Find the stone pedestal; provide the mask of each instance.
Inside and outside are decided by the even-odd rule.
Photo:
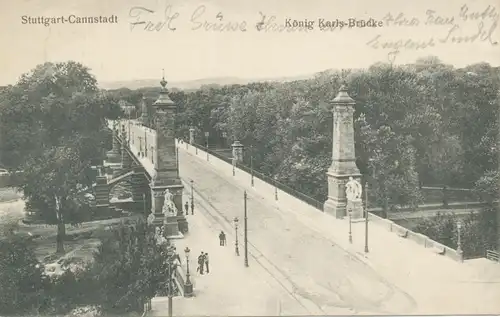
[[[242,144],[238,141],[234,141],[234,142],[232,145],[232,153],[233,159],[234,161],[239,163],[243,162],[243,144]]]
[[[191,145],[195,143],[195,130],[194,128],[190,128],[189,131],[189,142]]]
[[[116,137],[118,132],[116,124],[114,130],[113,128],[112,137],[112,149],[106,153],[107,161],[110,162],[120,162],[121,158],[121,151],[120,153],[121,146],[117,138]]]
[[[347,212],[351,211],[351,219],[356,220],[363,219],[364,215],[363,208],[363,204],[361,200],[359,199],[347,203]]]
[[[182,237],[182,234],[180,233],[177,216],[167,216],[165,220],[165,231],[166,237],[171,238]]]

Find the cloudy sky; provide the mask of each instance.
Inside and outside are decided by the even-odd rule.
[[[170,82],[213,77],[234,76],[244,78],[254,78],[302,75],[333,68],[366,67],[376,62],[391,60],[395,63],[407,63],[426,55],[436,55],[446,62],[459,66],[484,61],[496,66],[500,64],[500,38],[498,22],[500,7],[498,0],[455,1],[413,0],[212,0],[205,1],[178,0],[1,0],[0,23],[3,29],[0,35],[2,45],[0,69],[0,85],[14,83],[21,74],[46,61],[76,60],[90,67],[99,81],[117,81],[160,77],[163,67]],[[37,24],[23,24],[23,17],[67,17],[72,16],[117,16],[118,24],[55,24],[48,26]],[[318,19],[346,21],[350,18],[365,19],[372,18],[385,24],[377,28],[348,28],[329,30],[319,30]],[[287,18],[300,21],[307,19],[316,22],[311,31],[277,31],[273,24],[284,25]],[[221,24],[246,22],[246,31],[209,31],[195,28],[204,22]],[[144,31],[145,24],[136,25],[133,30],[130,23],[151,21],[156,25],[177,14],[170,24],[176,31],[168,31],[168,25],[157,31]],[[256,25],[264,14],[264,28],[257,32]],[[401,14],[398,22],[394,20]],[[389,13],[394,19],[387,18]]]

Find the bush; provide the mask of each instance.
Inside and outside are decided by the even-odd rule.
[[[46,279],[44,275],[43,266],[35,257],[33,245],[30,239],[18,237],[12,234],[0,239],[0,315],[28,314],[37,313],[43,300],[43,291]]]

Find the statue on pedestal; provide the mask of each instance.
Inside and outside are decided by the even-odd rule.
[[[176,216],[177,214],[177,209],[174,202],[173,201],[173,195],[168,188],[165,191],[164,202],[162,211],[165,216]]]
[[[362,188],[361,184],[356,180],[353,179],[353,177],[349,177],[349,181],[346,184],[346,197],[348,201],[354,201],[361,200]]]

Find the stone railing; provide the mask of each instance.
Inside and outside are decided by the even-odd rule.
[[[463,257],[455,250],[438,242],[437,242],[422,234],[414,232],[397,224],[390,220],[382,218],[371,213],[369,213],[369,219],[371,223],[377,224],[383,227],[387,230],[396,234],[400,237],[406,239],[410,240],[424,247],[437,254],[446,256],[454,260],[458,261],[462,261]]]

